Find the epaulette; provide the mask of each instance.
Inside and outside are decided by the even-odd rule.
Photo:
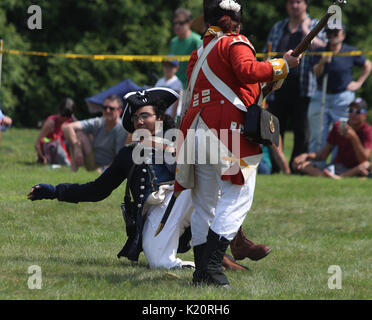
[[[237,43],[242,43],[248,45],[253,51],[256,56],[256,51],[254,47],[247,37],[243,35],[237,35],[233,37],[229,45],[233,45]]]

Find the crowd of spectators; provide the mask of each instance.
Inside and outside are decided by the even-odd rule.
[[[372,138],[366,121],[368,105],[365,101],[355,98],[355,92],[361,88],[371,72],[371,62],[362,55],[339,56],[336,54],[358,50],[344,42],[346,35],[346,28],[343,23],[341,29],[329,29],[328,26],[312,41],[310,51],[318,52],[318,55],[304,56],[298,68],[292,69],[281,88],[270,95],[268,99],[268,109],[279,118],[281,135],[283,142],[285,133],[291,127],[294,135],[294,141],[289,163],[289,169],[285,173],[320,175],[338,179],[343,176],[368,176],[370,172],[369,158]],[[267,38],[266,53],[270,43],[274,52],[284,52],[297,46],[319,21],[310,17],[307,12],[308,0],[286,0],[286,6],[288,17],[274,24]],[[269,160],[275,165],[286,163],[286,158],[274,159],[272,149],[264,150],[264,156],[259,168],[259,173],[268,173],[273,170],[268,166]],[[362,72],[358,79],[353,79],[354,66],[362,68]],[[320,52],[333,52],[332,56],[328,54],[321,55]],[[328,155],[333,150],[327,165]]]

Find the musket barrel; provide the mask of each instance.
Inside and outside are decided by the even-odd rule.
[[[297,57],[302,53],[307,50],[311,42],[319,33],[325,26],[327,23],[330,17],[334,15],[336,11],[332,13],[327,13],[318,23],[308,34],[301,42],[293,51],[292,56]]]
[[[323,17],[318,23],[309,33],[299,44],[293,51],[291,55],[295,57],[297,57],[305,51],[306,51],[308,47],[309,47],[311,42],[319,33],[325,26],[327,23],[330,17],[334,15],[336,11],[332,12],[325,15]],[[270,83],[264,87],[263,90],[263,97],[266,97],[271,91],[272,93],[274,83]]]

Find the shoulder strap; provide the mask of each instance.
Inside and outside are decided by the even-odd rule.
[[[125,191],[124,199],[124,203],[129,203],[131,199],[129,191],[130,191],[130,186],[134,170],[136,166],[136,164],[133,164],[130,170],[128,175],[127,180]]]
[[[216,75],[213,72],[210,68],[207,62],[202,66],[203,73],[214,88],[234,105],[239,109],[244,112],[248,111],[247,110],[245,105],[232,89],[227,85]]]
[[[225,36],[220,36],[222,37],[217,37],[212,40],[211,41],[205,48],[202,47],[198,50],[202,50],[201,54],[198,59],[194,67],[189,80],[185,95],[183,98],[182,103],[182,113],[186,112],[187,109],[191,100],[192,95],[194,90],[194,86],[198,75],[201,68],[208,55],[218,41],[224,37]]]
[[[188,86],[188,88],[191,93],[192,94],[197,77],[202,66],[204,62],[208,55],[215,45],[222,37],[218,37],[220,38],[214,38],[204,49],[203,47],[201,55],[198,59],[193,69]]]

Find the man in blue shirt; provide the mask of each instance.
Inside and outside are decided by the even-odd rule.
[[[309,152],[318,152],[325,146],[330,127],[342,118],[349,118],[348,109],[350,104],[355,98],[355,91],[361,88],[371,71],[371,62],[361,55],[355,56],[325,56],[315,55],[312,60],[313,69],[314,73],[317,78],[317,90],[310,102],[308,113],[310,132]],[[315,51],[324,52],[331,51],[335,53],[358,51],[357,49],[343,42],[346,36],[344,24],[342,29],[326,29],[326,33],[329,40],[328,45],[324,48],[320,48]],[[322,87],[324,76],[328,74],[327,87],[327,91],[325,97],[325,104],[322,111]],[[363,68],[362,74],[355,82],[353,79],[353,66],[358,66]]]

